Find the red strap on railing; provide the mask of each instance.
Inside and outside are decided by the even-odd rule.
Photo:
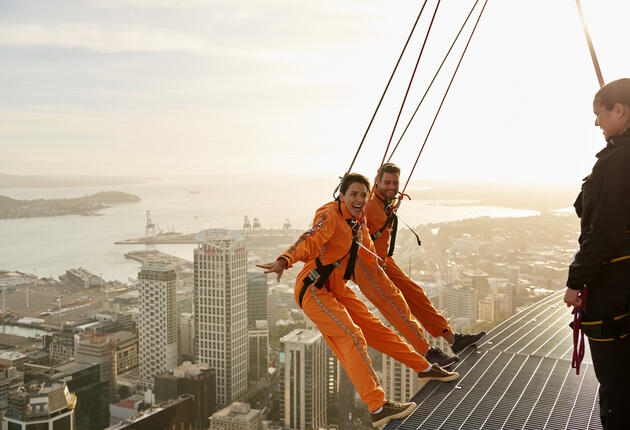
[[[581,306],[575,306],[573,310],[574,319],[572,327],[573,329],[573,347],[572,368],[576,369],[576,374],[579,375],[580,371],[580,366],[585,353],[585,348],[584,333],[581,328],[581,322],[585,305],[588,292],[588,288],[583,288],[580,292],[578,296],[581,300]]]

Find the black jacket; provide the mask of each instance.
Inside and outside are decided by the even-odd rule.
[[[579,239],[580,248],[570,266],[567,287],[580,290],[584,285],[590,285],[598,274],[605,262],[613,258],[630,255],[630,130],[622,135],[610,138],[606,147],[596,155],[598,159],[593,168],[592,172],[584,181],[581,191],[574,204],[577,214],[581,219],[581,233]]]

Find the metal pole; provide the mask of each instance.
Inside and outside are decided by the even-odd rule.
[[[589,49],[592,60],[598,80],[601,89],[604,85],[604,81],[596,54],[594,48],[589,31],[587,27],[582,8],[580,0],[576,0],[576,3],[582,24],[584,32]]]

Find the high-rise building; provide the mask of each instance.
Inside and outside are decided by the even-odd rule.
[[[186,362],[169,372],[155,376],[155,396],[157,402],[162,402],[170,399],[174,399],[183,394],[191,394],[194,396],[193,401],[193,409],[195,417],[193,421],[193,430],[206,430],[209,425],[208,417],[216,410],[216,378],[215,371],[206,364],[193,364],[189,362]]]
[[[269,316],[268,314],[269,310],[268,307],[270,298],[267,287],[267,275],[259,271],[257,272],[247,272],[247,296],[248,318],[248,323],[251,327],[258,320],[268,320]]]
[[[66,384],[70,393],[76,396],[76,406],[74,410],[75,422],[75,429],[100,429],[108,426],[110,417],[109,406],[109,381],[101,381],[100,364],[80,363],[73,360],[60,365],[52,366],[45,366],[29,364],[24,365],[24,380],[27,384],[34,381],[48,380]]]
[[[98,335],[87,334],[82,336],[77,337],[75,357],[77,362],[82,363],[89,363],[100,364],[100,380],[109,382],[109,397],[110,401],[114,401],[117,394],[117,363],[116,348],[114,340],[111,335],[98,336]]]
[[[414,370],[390,357],[386,354],[382,354],[382,375],[381,384],[389,400],[400,402],[406,402],[413,397],[420,387],[420,383],[417,374]]]
[[[24,375],[15,368],[15,367],[3,365],[0,365],[0,409],[6,410],[8,403],[8,397],[9,391],[13,389],[24,382]]]
[[[194,318],[193,313],[182,313],[180,317],[178,341],[179,343],[179,355],[182,360],[187,361],[194,359]]]
[[[188,394],[183,394],[176,399],[172,399],[165,402],[157,404],[148,409],[140,411],[136,414],[124,419],[123,421],[106,428],[106,430],[151,430],[194,429],[193,424],[195,417],[193,410],[194,402],[193,396]]]
[[[243,237],[236,233],[218,229],[211,229],[200,232],[197,236],[198,246],[194,251],[194,282],[195,356],[197,362],[209,364],[216,371],[217,385],[217,404],[225,407],[247,391],[248,355],[247,306],[247,254]]]
[[[263,417],[260,410],[252,409],[249,404],[236,402],[210,416],[210,430],[263,430]]]
[[[155,263],[145,263],[138,274],[140,315],[139,330],[140,363],[139,386],[143,388],[152,388],[155,375],[165,372],[177,366],[176,277],[175,267],[169,264]]]
[[[286,428],[304,430],[326,427],[327,419],[326,403],[327,391],[327,358],[326,345],[320,332],[316,330],[297,329],[280,339],[284,347],[284,355],[285,361],[280,375],[283,391],[280,403],[281,420]]]
[[[266,320],[258,320],[254,325],[249,327],[248,331],[249,341],[249,363],[248,380],[252,383],[257,383],[268,375],[268,347],[269,333]]]
[[[77,397],[70,393],[65,383],[52,381],[37,381],[29,384],[20,386],[9,394],[9,403],[6,415],[3,419],[3,428],[14,430],[48,429],[61,430],[74,430],[74,409]]]
[[[471,288],[459,286],[453,286],[446,289],[446,307],[450,313],[454,315],[458,318],[466,318],[471,322],[477,321],[478,315],[478,298],[477,291]]]

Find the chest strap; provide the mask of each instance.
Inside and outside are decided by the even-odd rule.
[[[302,288],[299,297],[299,304],[302,308],[302,301],[308,287],[313,283],[316,288],[320,289],[324,286],[334,269],[339,268],[343,260],[348,256],[348,263],[343,278],[348,281],[354,274],[354,270],[359,248],[358,241],[358,234],[360,227],[356,221],[351,219],[345,219],[353,233],[353,238],[351,247],[344,256],[330,264],[323,265],[319,257],[315,258],[316,267],[304,278]]]

